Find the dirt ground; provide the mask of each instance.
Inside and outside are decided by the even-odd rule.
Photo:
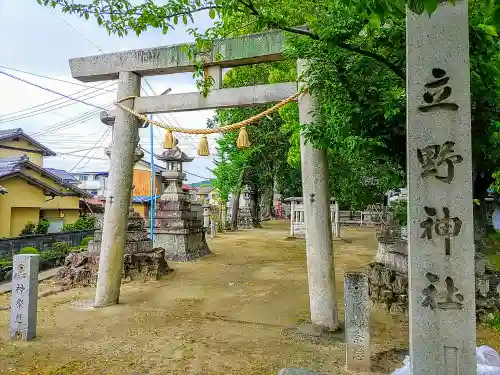
[[[284,221],[264,223],[263,229],[221,234],[209,243],[213,255],[191,263],[169,263],[176,271],[164,280],[145,284],[134,282],[122,286],[120,304],[103,309],[88,308],[94,294],[94,289],[75,289],[39,299],[37,337],[33,342],[8,341],[9,311],[0,311],[0,374],[113,374],[270,375],[285,367],[303,367],[332,374],[344,374],[344,346],[343,342],[329,343],[298,339],[287,334],[290,328],[308,320],[308,292],[304,240],[287,240],[288,223]],[[375,308],[372,312],[372,330],[373,374],[387,374],[401,365],[408,338],[407,317],[393,316]],[[335,241],[336,282],[339,312],[343,313],[343,272],[363,269],[375,254],[376,242],[373,229],[342,229],[343,241]],[[480,326],[478,330],[478,342],[500,349],[500,335]],[[9,294],[0,296],[0,306],[9,305]],[[41,286],[42,291],[52,287],[49,283]]]

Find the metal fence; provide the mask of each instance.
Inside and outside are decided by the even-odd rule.
[[[4,238],[0,238],[0,258],[10,257],[11,256],[18,253],[23,247],[33,247],[40,251],[43,251],[52,247],[54,243],[59,242],[67,243],[72,246],[76,246],[80,244],[83,238],[94,235],[94,230],[85,230],[81,231],[64,232],[42,235],[31,235],[22,237]]]

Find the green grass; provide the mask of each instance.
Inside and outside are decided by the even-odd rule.
[[[488,321],[488,325],[493,329],[496,331],[500,332],[500,314],[497,314],[493,320]]]

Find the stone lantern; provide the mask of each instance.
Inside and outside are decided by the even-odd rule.
[[[238,218],[238,229],[249,229],[253,228],[250,204],[251,195],[251,190],[247,184],[242,191],[243,200],[243,204],[239,207]]]
[[[206,230],[203,226],[202,218],[203,212],[192,209],[196,207],[202,209],[201,205],[192,205],[188,194],[183,188],[183,182],[186,176],[183,170],[183,163],[190,162],[195,158],[189,157],[176,146],[171,149],[166,149],[156,158],[166,163],[166,169],[162,174],[163,181],[166,187],[156,206],[154,225],[154,245],[165,249],[165,259],[176,261],[189,261],[211,253],[206,242]]]

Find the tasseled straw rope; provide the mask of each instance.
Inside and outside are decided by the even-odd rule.
[[[165,141],[163,146],[168,149],[173,147],[175,142],[173,137],[172,132],[177,132],[187,134],[199,134],[203,135],[200,141],[198,152],[200,156],[208,156],[208,147],[207,134],[222,133],[240,129],[237,144],[237,148],[246,148],[251,146],[249,141],[248,134],[245,127],[275,112],[287,104],[295,100],[308,89],[304,85],[303,89],[266,110],[245,120],[232,124],[211,129],[207,128],[203,129],[190,129],[168,125],[158,121],[150,119],[145,115],[139,113],[128,107],[121,104],[122,101],[138,98],[135,96],[128,96],[115,102],[118,107],[135,116],[141,120],[153,125],[166,129]]]

